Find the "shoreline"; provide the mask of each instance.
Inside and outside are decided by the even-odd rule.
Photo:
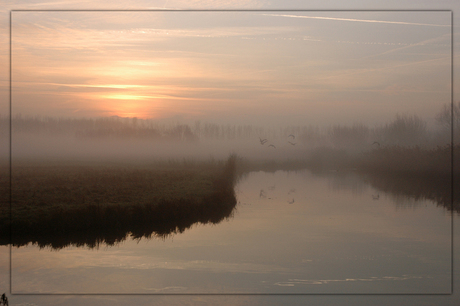
[[[111,244],[125,239],[129,233],[137,237],[165,236],[183,231],[196,222],[207,223],[217,223],[230,216],[236,204],[234,191],[235,175],[235,156],[230,156],[226,162],[166,163],[146,168],[121,166],[117,167],[45,166],[13,168],[12,195],[12,223],[10,223],[6,196],[2,197],[2,212],[0,216],[0,245],[9,244],[9,230],[11,225],[12,233],[12,245],[17,246],[24,245],[30,242],[43,246],[62,247],[70,244],[95,246],[102,242]]]

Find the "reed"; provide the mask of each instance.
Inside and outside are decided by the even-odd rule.
[[[460,174],[460,164],[457,162],[460,161],[460,144],[453,147],[454,153],[452,157],[452,147],[448,145],[428,149],[424,149],[419,146],[388,146],[375,149],[364,153],[360,158],[355,160],[355,164],[362,170],[366,172],[374,171],[380,173],[409,174],[428,175],[450,175],[452,171],[456,174]]]
[[[12,168],[11,211],[11,220],[8,207],[3,199],[0,217],[0,244],[9,244],[9,230],[11,225],[13,245],[23,245],[31,242],[43,246],[61,247],[70,244],[85,244],[93,248],[101,242],[112,244],[125,239],[128,234],[138,238],[155,236],[162,237],[183,231],[196,222],[207,223],[217,223],[230,216],[236,204],[234,189],[236,156],[232,156],[225,162],[185,162],[181,164],[170,162],[158,163],[148,166],[93,166],[73,165],[17,166]]]

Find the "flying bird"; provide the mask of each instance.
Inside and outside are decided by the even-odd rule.
[[[377,144],[380,148],[380,143],[376,141],[373,141],[375,142],[371,145]]]
[[[291,133],[288,137],[288,138],[291,137],[294,139],[295,139],[295,136],[292,134]]]
[[[268,140],[266,139],[261,139],[259,136],[260,142],[263,146]]]
[[[266,194],[264,190],[265,189],[261,189],[260,191],[259,198],[266,198]]]
[[[267,147],[272,147],[276,149],[276,147],[272,144],[271,144]]]
[[[288,141],[288,143],[294,146],[295,145],[297,144],[295,143],[291,143],[293,142]]]

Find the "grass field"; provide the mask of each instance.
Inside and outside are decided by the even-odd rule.
[[[100,240],[110,243],[124,239],[128,233],[138,237],[155,235],[163,236],[182,231],[196,222],[206,223],[211,222],[216,223],[229,216],[236,203],[233,189],[235,180],[235,156],[231,156],[227,161],[211,161],[203,162],[181,161],[158,162],[149,164],[116,164],[102,163],[98,164],[78,163],[69,164],[24,162],[14,164],[12,168],[11,195],[11,217],[13,244],[20,245],[32,242],[42,245],[60,245],[56,242],[65,236],[76,244],[96,245]],[[9,199],[3,194],[0,218],[1,244],[5,244],[9,241],[7,233],[10,227]],[[2,186],[7,185],[7,169],[2,170]],[[68,238],[74,236],[73,240]]]
[[[460,212],[460,201],[455,193],[460,187],[460,147],[454,147],[453,164],[451,146],[428,149],[417,147],[388,146],[367,151],[357,155],[351,155],[341,149],[319,148],[307,153],[303,159],[295,160],[262,161],[241,159],[234,155],[225,160],[194,161],[190,160],[174,160],[145,163],[131,162],[82,162],[30,161],[14,162],[12,166],[11,195],[11,219],[10,214],[9,167],[3,164],[0,174],[2,192],[0,197],[0,244],[9,244],[11,227],[13,245],[23,245],[31,242],[43,246],[63,247],[70,244],[96,246],[100,243],[114,244],[130,235],[137,237],[165,236],[184,231],[195,223],[216,223],[231,217],[236,204],[234,188],[236,179],[252,171],[266,171],[310,169],[313,173],[333,170],[338,172],[356,171],[362,174],[363,178],[374,187],[390,194],[418,199],[429,199],[451,211]]]

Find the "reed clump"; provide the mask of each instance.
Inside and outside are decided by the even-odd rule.
[[[381,173],[411,174],[426,175],[450,175],[452,172],[460,174],[460,164],[457,162],[460,161],[460,144],[453,147],[449,145],[426,149],[419,146],[388,146],[372,150],[365,153],[358,159],[355,162],[358,167],[366,172],[375,171]],[[454,153],[452,156],[452,148]]]
[[[0,219],[1,244],[9,243],[8,231],[11,225],[13,245],[21,245],[32,242],[42,246],[50,245],[56,247],[60,247],[70,244],[96,246],[101,242],[112,244],[125,239],[128,234],[137,238],[156,236],[162,237],[183,231],[196,222],[207,223],[216,223],[230,217],[236,203],[234,191],[236,156],[232,156],[225,162],[201,162],[179,163],[169,162],[159,163],[148,166],[63,166],[18,166],[12,168],[11,208],[11,220],[7,205],[2,204]]]
[[[456,191],[460,189],[460,145],[447,145],[431,148],[422,148],[418,146],[391,146],[379,148],[373,150],[365,153],[361,158],[355,161],[356,167],[365,177],[367,181],[380,190],[399,196],[407,196],[415,200],[424,199],[428,199],[434,201],[437,205],[442,206],[451,211],[455,211],[460,214],[460,200]]]

